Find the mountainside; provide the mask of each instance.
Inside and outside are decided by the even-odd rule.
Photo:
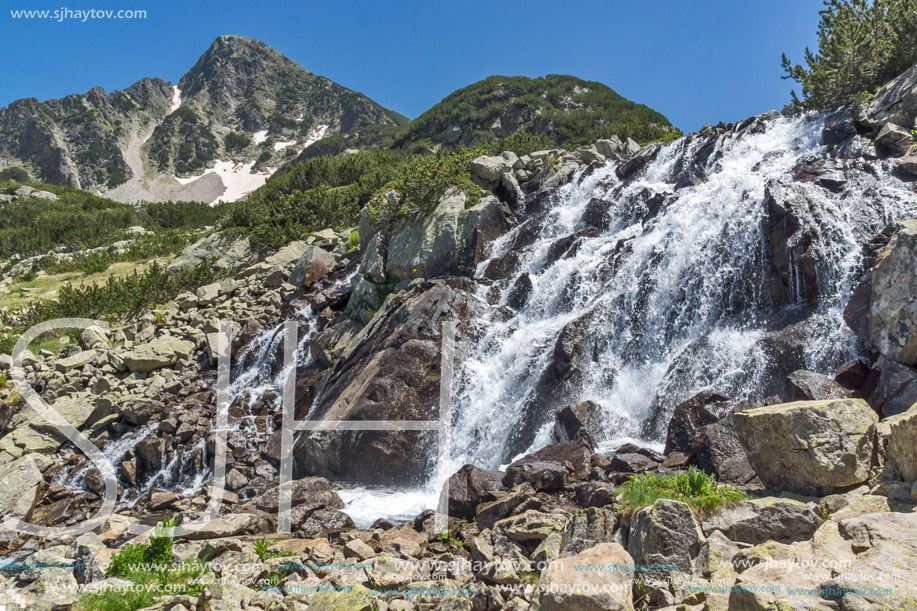
[[[474,146],[521,131],[545,135],[559,145],[579,145],[614,136],[624,139],[630,137],[642,142],[658,139],[676,131],[666,117],[644,105],[627,100],[604,84],[564,75],[548,75],[542,78],[492,76],[452,93],[412,122],[396,139],[395,146],[406,148],[419,144]]]
[[[238,36],[220,36],[176,86],[158,79],[144,79],[124,91],[108,94],[96,87],[87,93],[41,103],[34,99],[21,100],[0,111],[0,158],[10,162],[23,162],[42,181],[105,191],[110,197],[122,201],[182,199],[211,202],[217,199],[234,200],[262,184],[275,168],[292,158],[307,145],[325,136],[373,124],[405,126],[408,119],[375,103],[367,97],[314,74],[259,41]]]

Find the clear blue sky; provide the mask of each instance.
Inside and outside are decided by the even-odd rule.
[[[56,98],[100,85],[108,91],[124,88],[146,75],[176,82],[218,35],[237,34],[260,39],[314,72],[365,94],[384,105],[412,118],[456,89],[493,74],[536,76],[558,72],[605,83],[626,97],[658,109],[684,131],[694,131],[703,124],[738,120],[786,104],[792,84],[781,79],[780,54],[785,51],[798,61],[806,45],[813,45],[821,0],[579,1],[375,0],[225,0],[221,1],[111,0],[4,0],[0,23],[0,55],[4,58],[0,88],[0,107],[22,97]],[[70,9],[145,9],[149,15],[143,20],[52,21],[12,19],[10,9],[58,9],[64,6]]]

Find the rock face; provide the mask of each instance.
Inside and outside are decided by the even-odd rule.
[[[917,263],[917,219],[899,223],[889,243],[880,253],[875,264],[865,275],[844,312],[845,321],[869,349],[874,350],[888,358],[906,365],[917,365],[917,301],[913,298],[917,290],[917,279],[913,273]]]
[[[765,485],[798,492],[847,487],[867,480],[872,462],[877,416],[865,401],[856,399],[833,400],[789,403],[747,410],[733,415],[737,435],[754,470]]]
[[[404,291],[387,299],[376,315],[348,344],[323,383],[321,394],[316,398],[313,418],[328,420],[435,420],[437,416],[442,321],[449,319],[466,319],[473,316],[479,305],[464,289],[461,281],[432,281],[416,280]],[[410,431],[340,433],[316,431],[297,440],[294,455],[300,473],[377,482],[412,482],[426,467],[426,454],[417,451],[418,432]]]
[[[633,565],[633,559],[618,543],[604,543],[583,551],[576,555],[552,563],[541,575],[540,590],[540,610],[548,611],[624,611],[632,608],[633,600],[631,588],[632,574],[626,570],[618,571],[603,571],[583,572],[582,566],[612,566],[629,567]]]

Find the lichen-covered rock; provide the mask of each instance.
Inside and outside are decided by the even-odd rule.
[[[894,416],[885,422],[890,428],[891,432],[888,442],[887,456],[896,466],[903,479],[907,482],[917,481],[917,403],[901,415]]]
[[[386,265],[386,273],[389,278],[400,280],[416,278],[429,278],[453,272],[457,269],[457,261],[459,218],[465,207],[466,196],[463,191],[453,189],[448,191],[442,196],[434,209],[422,220],[405,223],[393,232],[388,243]]]
[[[865,401],[857,399],[840,399],[790,403],[751,409],[733,415],[736,433],[754,470],[765,486],[805,493],[818,489],[830,489],[844,487],[864,482],[869,476],[874,446],[875,429],[878,417]]]
[[[0,467],[0,513],[0,519],[14,518],[28,520],[36,504],[40,499],[45,487],[45,480],[32,458],[28,456],[24,456]]]
[[[585,550],[574,556],[553,561],[542,573],[539,585],[540,596],[538,608],[542,611],[621,611],[632,609],[633,601],[632,589],[633,575],[631,571],[633,560],[624,548],[616,543],[604,543]],[[583,566],[608,567],[618,565],[622,570],[584,571]]]
[[[177,362],[190,356],[194,349],[194,344],[190,341],[171,336],[163,336],[146,343],[141,344],[119,355],[127,367],[133,372],[147,372],[162,368],[174,366]]]
[[[633,517],[630,524],[627,549],[636,564],[650,567],[648,571],[681,572],[690,573],[704,537],[700,527],[694,517],[691,508],[685,503],[661,498],[653,504],[638,511]]]
[[[913,299],[917,291],[917,276],[914,272],[917,267],[917,220],[910,220],[899,223],[887,246],[881,251],[874,266],[865,274],[844,311],[844,320],[869,349],[877,351],[885,357],[907,365],[917,365],[917,300]]]
[[[732,541],[741,543],[758,544],[771,540],[786,543],[809,540],[820,524],[820,519],[806,504],[796,500],[772,497],[766,497],[739,502],[722,509],[702,521],[703,531],[709,536],[715,531],[719,531]]]

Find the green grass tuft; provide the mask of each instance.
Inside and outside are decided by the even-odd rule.
[[[669,499],[684,502],[702,514],[709,515],[722,505],[752,498],[748,494],[731,486],[719,484],[713,476],[691,466],[688,470],[662,474],[649,473],[633,476],[622,488],[619,505],[623,511],[634,511],[651,504],[660,499]]]

